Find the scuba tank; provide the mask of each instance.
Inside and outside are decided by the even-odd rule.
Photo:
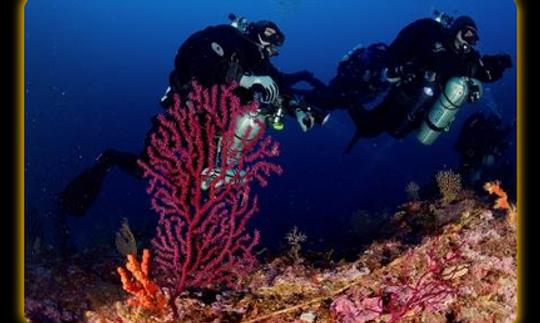
[[[461,106],[467,101],[474,101],[480,98],[482,94],[482,87],[481,82],[475,79],[467,77],[452,77],[447,83],[444,90],[431,108],[420,128],[417,138],[423,145],[431,145],[438,137],[442,131],[448,131],[450,126],[454,120]]]
[[[268,116],[265,109],[269,109],[270,104],[260,103],[259,109],[252,111],[248,111],[238,116],[234,122],[234,136],[233,141],[227,149],[227,159],[225,162],[229,168],[225,177],[225,182],[228,183],[238,170],[242,176],[245,171],[236,169],[239,160],[244,152],[246,143],[252,140],[263,131],[264,131]],[[217,136],[217,151],[215,157],[215,164],[216,168],[212,169],[205,168],[201,174],[204,178],[201,185],[203,190],[208,190],[211,181],[221,173],[222,143],[222,136]],[[253,99],[258,101],[263,97],[263,93],[258,91],[253,93]],[[224,184],[220,181],[215,185],[218,187]]]
[[[238,159],[243,152],[244,142],[253,140],[261,131],[264,131],[264,117],[257,111],[251,111],[239,116],[236,121],[234,133],[234,139],[233,143],[229,149],[234,152],[231,155],[231,159]]]

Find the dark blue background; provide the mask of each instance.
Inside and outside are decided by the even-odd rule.
[[[158,102],[166,86],[177,48],[192,33],[209,25],[227,23],[230,11],[253,20],[266,19],[275,21],[286,34],[286,42],[274,64],[284,71],[310,70],[327,83],[334,75],[337,63],[346,52],[358,44],[368,44],[380,41],[391,42],[402,27],[418,18],[430,17],[434,7],[454,15],[466,14],[475,18],[480,31],[479,49],[483,53],[509,53],[516,58],[516,12],[513,0],[453,1],[396,0],[330,1],[284,0],[250,1],[94,0],[29,0],[25,10],[26,158],[26,202],[38,209],[45,225],[52,228],[55,213],[54,196],[81,170],[91,165],[101,151],[109,147],[136,152],[142,150],[144,137],[150,126],[149,118],[161,111]],[[431,147],[421,146],[412,135],[402,141],[396,141],[385,135],[359,144],[351,155],[343,156],[342,152],[353,131],[352,124],[343,111],[336,111],[325,127],[303,134],[293,120],[287,121],[285,131],[272,133],[281,144],[282,154],[279,160],[286,170],[281,177],[272,178],[269,186],[260,193],[261,211],[252,222],[263,231],[264,243],[277,246],[286,232],[296,225],[309,236],[310,240],[330,243],[345,230],[352,213],[358,209],[379,210],[385,208],[391,210],[406,198],[404,187],[411,180],[427,186],[437,170],[457,167],[457,157],[452,148],[462,123],[469,114],[477,110],[500,113],[507,124],[516,118],[516,78],[514,69],[506,72],[502,81],[486,86],[486,94],[480,103],[464,107],[450,132],[444,135]],[[144,184],[115,169],[108,177],[100,197],[85,218],[70,220],[72,234],[82,246],[90,243],[111,243],[121,218],[128,217],[136,230],[152,225],[156,217],[150,210]],[[515,154],[515,147],[511,147],[510,154]]]

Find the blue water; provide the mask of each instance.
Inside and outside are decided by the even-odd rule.
[[[90,165],[102,150],[109,147],[136,152],[142,151],[144,137],[150,126],[149,118],[163,110],[157,104],[166,86],[177,48],[192,33],[210,25],[228,23],[227,15],[232,12],[253,20],[266,19],[275,21],[287,35],[280,56],[273,61],[281,70],[291,72],[307,68],[326,83],[334,76],[337,63],[346,52],[357,45],[392,41],[402,27],[419,18],[430,17],[434,7],[454,15],[466,14],[475,18],[480,31],[479,51],[486,54],[507,53],[516,58],[516,11],[513,1],[459,1],[395,0],[331,1],[283,0],[249,1],[245,0],[211,1],[69,0],[28,0],[25,12],[25,32],[26,202],[38,209],[43,224],[51,231],[56,213],[54,198],[74,176]],[[351,155],[344,156],[342,152],[354,129],[345,112],[334,111],[328,124],[304,134],[293,120],[287,121],[285,131],[272,133],[281,144],[282,154],[279,160],[285,171],[283,176],[272,178],[268,187],[260,192],[261,211],[251,223],[262,231],[264,244],[277,248],[285,233],[295,226],[308,235],[310,241],[329,245],[345,230],[354,211],[360,209],[393,211],[396,205],[406,200],[405,186],[411,179],[423,186],[428,185],[438,170],[457,167],[458,157],[451,148],[466,117],[475,111],[498,112],[508,124],[516,117],[516,69],[510,69],[499,82],[487,85],[489,94],[480,102],[462,109],[451,131],[441,137],[434,146],[421,146],[412,135],[399,142],[386,135],[359,143]],[[85,218],[70,220],[71,233],[82,247],[111,242],[122,217],[127,217],[135,230],[151,226],[157,216],[149,209],[149,199],[145,192],[145,183],[116,170],[108,177],[100,197]],[[516,153],[514,145],[508,154]]]

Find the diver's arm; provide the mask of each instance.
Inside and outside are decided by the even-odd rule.
[[[292,73],[281,73],[281,78],[284,84],[283,87],[291,88],[298,83],[303,81],[309,84],[312,88],[320,90],[326,88],[326,85],[320,80],[315,77],[312,72],[307,70],[303,70],[298,72]]]
[[[269,62],[266,68],[268,74],[271,75],[278,85],[280,89],[280,97],[281,107],[284,109],[285,113],[295,118],[303,131],[306,132],[312,128],[317,122],[315,112],[318,111],[311,107],[300,97],[295,96],[293,93],[293,85],[300,81],[306,81],[306,79],[313,78],[312,74],[306,71],[290,74],[280,72],[275,66]]]
[[[306,132],[312,129],[316,125],[324,125],[327,121],[330,115],[328,111],[319,108],[311,105],[306,102],[303,98],[294,96],[293,97],[287,96],[282,96],[281,106],[286,114],[296,119],[302,131]]]
[[[268,61],[264,69],[266,74],[274,79],[282,95],[289,96],[292,94],[292,87],[294,84],[293,80],[288,77],[292,74],[286,74],[279,71],[274,65]]]
[[[473,66],[471,73],[471,77],[475,78],[483,82],[487,83],[491,83],[497,81],[502,78],[502,75],[505,70],[513,66],[512,61],[510,55],[502,54],[497,55],[485,55],[481,57],[478,57]]]

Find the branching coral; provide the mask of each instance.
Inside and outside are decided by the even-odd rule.
[[[496,209],[501,209],[506,211],[507,213],[509,223],[514,224],[516,220],[517,215],[517,211],[515,206],[508,201],[508,197],[506,192],[502,188],[499,181],[492,182],[488,182],[484,184],[484,188],[489,194],[497,196],[494,207]]]
[[[158,127],[150,138],[150,144],[147,148],[148,160],[140,160],[139,164],[144,171],[144,176],[149,179],[147,191],[152,196],[152,207],[159,215],[157,233],[152,242],[156,255],[156,262],[164,287],[169,287],[174,298],[188,288],[206,288],[218,286],[236,287],[254,267],[257,261],[252,251],[259,241],[259,231],[249,234],[246,227],[248,221],[258,210],[258,199],[252,190],[253,182],[265,186],[270,175],[282,173],[282,168],[269,160],[279,154],[279,145],[264,133],[264,121],[249,117],[257,115],[257,102],[242,106],[240,100],[234,93],[235,86],[217,86],[207,89],[194,83],[188,99],[182,103],[177,95],[169,110],[157,118]],[[246,131],[238,135],[237,128],[239,124],[246,125]]]
[[[126,269],[118,266],[117,271],[120,276],[124,290],[133,295],[133,297],[128,300],[128,305],[132,306],[141,307],[153,311],[161,311],[167,307],[167,299],[160,289],[158,285],[149,279],[150,259],[150,251],[144,248],[141,263],[136,258],[132,253],[127,256],[128,261],[126,265]]]
[[[444,254],[446,248],[440,238],[435,238],[429,250],[419,249],[412,249],[391,265],[393,273],[385,272],[383,276],[383,281],[379,283],[379,287],[373,286],[374,290],[369,292],[365,289],[357,288],[351,291],[349,296],[342,296],[334,300],[331,307],[337,318],[346,322],[365,322],[375,319],[383,319],[390,322],[399,322],[406,318],[411,316],[420,311],[437,311],[456,294],[458,290],[452,281],[457,278],[467,273],[467,267],[457,247],[455,251],[450,251]]]
[[[307,236],[302,232],[297,229],[296,225],[293,229],[286,234],[285,238],[290,248],[288,252],[289,256],[296,262],[299,262],[301,258],[300,253],[302,248],[302,244],[307,240]]]
[[[454,201],[458,196],[462,189],[461,176],[457,173],[455,173],[451,170],[447,170],[445,171],[439,171],[436,176],[436,180],[444,203],[448,203]]]
[[[418,184],[416,182],[412,181],[411,181],[406,185],[405,189],[405,193],[406,191],[409,200],[412,201],[416,201],[420,199],[419,192],[420,188]]]

